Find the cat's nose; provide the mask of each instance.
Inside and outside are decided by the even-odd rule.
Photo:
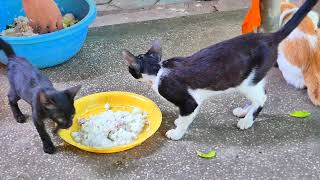
[[[70,128],[72,125],[72,121],[69,121],[66,126],[66,128]]]
[[[72,125],[72,121],[68,121],[59,126],[62,127],[60,128],[66,129],[70,128]]]

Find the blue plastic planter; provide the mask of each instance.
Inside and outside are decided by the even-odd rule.
[[[63,14],[68,13],[73,13],[78,19],[82,19],[77,24],[66,29],[47,34],[29,37],[8,37],[2,36],[3,39],[11,44],[17,55],[28,59],[30,63],[39,68],[45,68],[54,66],[62,63],[68,60],[76,54],[81,48],[86,38],[89,26],[94,20],[96,16],[96,8],[95,3],[91,0],[55,0]],[[14,18],[20,15],[25,15],[22,6],[22,0],[0,0],[0,32],[4,29],[7,24],[11,24],[13,22]],[[0,55],[0,62],[7,64],[7,58],[5,58],[4,54],[1,50]]]

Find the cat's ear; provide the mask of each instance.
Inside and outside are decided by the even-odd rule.
[[[131,64],[135,63],[136,59],[134,55],[130,52],[127,50],[123,50],[122,53],[123,59],[129,64],[127,65],[131,65]]]
[[[127,62],[128,66],[130,66],[132,68],[139,70],[140,68],[138,63],[135,57],[132,53],[127,50],[123,50],[122,53],[123,59]]]
[[[152,46],[149,51],[151,53],[156,53],[161,56],[162,56],[162,50],[161,43],[159,39],[155,40],[152,44]]]
[[[47,109],[52,109],[56,108],[56,104],[53,99],[42,90],[40,90],[40,92],[38,94],[38,99],[41,105],[45,107]]]
[[[65,94],[71,98],[69,99],[74,99],[74,98],[81,88],[82,86],[81,85],[77,85],[77,86],[70,88],[64,91]]]

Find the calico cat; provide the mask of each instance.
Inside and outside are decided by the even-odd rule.
[[[10,85],[10,89],[8,95],[9,104],[13,113],[14,117],[18,123],[23,123],[26,121],[26,117],[22,113],[18,106],[18,102],[21,98],[32,106],[32,114],[33,122],[39,134],[43,144],[43,151],[52,155],[55,151],[55,147],[50,137],[46,131],[44,123],[44,120],[48,118],[53,120],[57,124],[57,128],[53,131],[57,132],[60,128],[65,129],[71,127],[73,117],[75,112],[74,103],[74,98],[82,86],[78,86],[62,91],[56,91],[49,79],[29,63],[26,59],[16,56],[11,46],[0,38],[0,50],[3,50],[8,58],[7,71],[8,78]]]
[[[287,82],[289,84],[297,88],[302,88],[307,87],[309,97],[313,104],[320,105],[320,32],[317,26],[319,22],[319,15],[315,12],[310,12],[299,25],[285,40],[280,43],[279,49],[279,53],[277,61],[284,78]],[[281,8],[280,27],[297,11],[298,7],[294,4],[290,3],[286,1],[282,1]]]
[[[128,63],[129,71],[134,78],[144,81],[151,82],[154,90],[167,100],[179,107],[180,115],[175,121],[176,128],[169,130],[165,135],[172,140],[177,140],[181,139],[194,119],[199,110],[201,103],[206,99],[211,96],[236,90],[242,93],[251,101],[251,105],[244,108],[237,108],[232,112],[235,116],[243,118],[238,122],[237,126],[241,129],[247,129],[251,127],[262,109],[267,98],[265,88],[265,76],[277,60],[279,43],[289,35],[299,24],[308,13],[319,0],[307,0],[288,23],[278,31],[274,33],[265,34],[261,33],[256,34],[252,33],[239,36],[205,48],[188,57],[175,57],[167,60],[161,61],[162,55],[159,41],[154,42],[152,46],[147,53],[136,56],[126,50],[123,51],[123,57]]]

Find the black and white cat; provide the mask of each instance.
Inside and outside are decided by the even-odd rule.
[[[169,138],[175,140],[181,139],[194,119],[199,110],[200,105],[209,97],[222,93],[234,91],[239,91],[247,97],[251,102],[249,106],[234,109],[233,114],[238,117],[242,118],[237,125],[240,129],[247,129],[251,127],[262,109],[267,98],[265,90],[265,76],[277,60],[279,43],[289,35],[299,24],[318,1],[319,0],[307,0],[288,23],[278,31],[274,33],[264,34],[263,33],[242,35],[237,37],[208,47],[188,57],[175,57],[167,60],[161,61],[161,46],[159,41],[154,42],[151,48],[147,53],[135,56],[127,50],[123,51],[123,58],[129,63],[129,71],[134,78],[144,81],[151,82],[154,90],[167,100],[179,107],[180,115],[175,121],[176,128],[170,130],[165,134]]]

